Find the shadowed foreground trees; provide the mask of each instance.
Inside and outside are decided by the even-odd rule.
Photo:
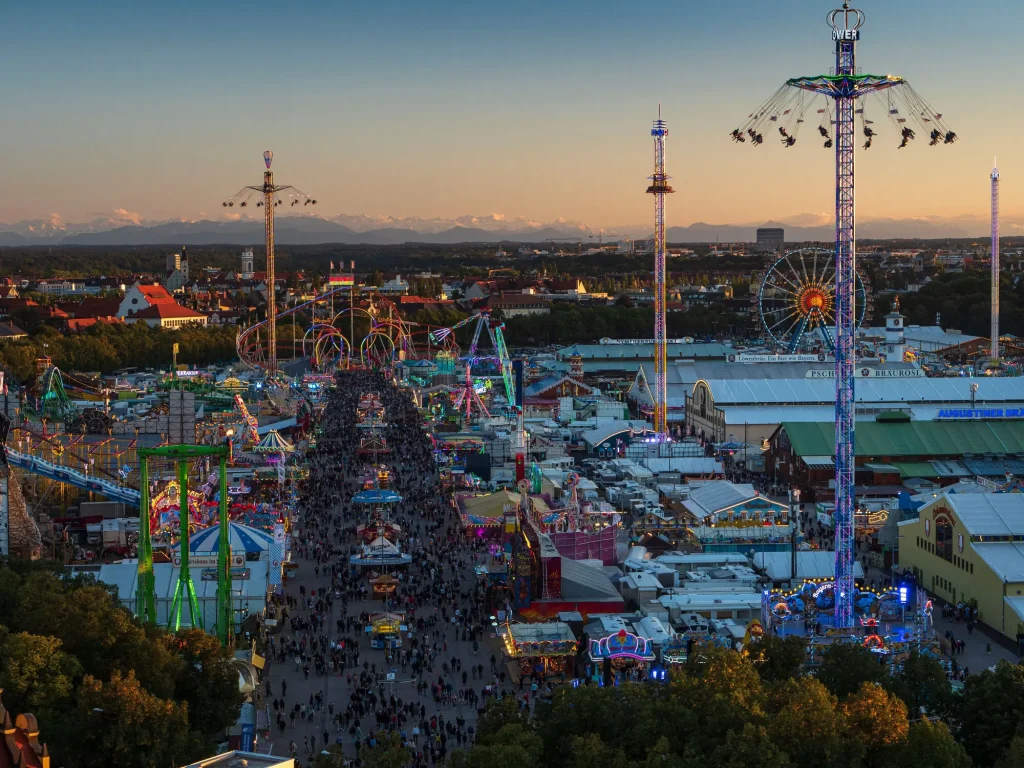
[[[577,768],[879,768],[1016,768],[1024,763],[1024,667],[1001,662],[995,670],[969,678],[963,693],[953,694],[937,660],[913,655],[895,675],[886,674],[876,655],[859,646],[835,646],[825,651],[824,678],[804,674],[797,663],[796,641],[767,637],[764,645],[749,654],[721,649],[700,649],[664,683],[625,683],[610,687],[583,686],[559,690],[551,702],[539,702],[533,716],[526,716],[513,696],[490,704],[477,722],[477,741],[468,751],[450,750],[446,763],[454,768],[533,768],[550,765]],[[391,740],[381,749],[382,765],[395,765],[396,746]],[[370,764],[377,750],[367,749],[360,754]],[[941,708],[948,723],[934,718]]]
[[[153,627],[143,627],[121,606],[112,589],[87,578],[67,578],[56,564],[13,561],[9,566],[0,561],[0,682],[6,707],[12,712],[32,712],[39,720],[42,741],[48,744],[56,765],[66,768],[98,768],[112,765],[153,766],[181,765],[212,753],[225,728],[236,721],[241,702],[237,673],[230,667],[231,654],[220,647],[217,639],[201,631],[186,630],[173,635]]]
[[[814,677],[784,675],[789,648],[780,641],[768,652],[783,660],[766,665],[763,653],[753,659],[732,651],[715,649],[700,652],[666,684],[628,684],[607,688],[585,686],[564,691],[550,704],[540,704],[534,719],[525,722],[514,704],[494,704],[479,724],[478,743],[465,753],[453,752],[449,763],[457,768],[527,767],[536,765],[599,766],[622,768],[724,766],[728,768],[822,768],[913,768],[917,766],[967,768],[969,761],[944,724],[910,723],[904,702],[874,682],[863,682],[841,701]]]

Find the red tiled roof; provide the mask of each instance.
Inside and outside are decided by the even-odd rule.
[[[66,312],[73,318],[90,318],[115,316],[120,308],[120,299],[107,299],[90,297],[78,302],[62,302],[57,304],[58,308]]]
[[[139,284],[138,289],[150,304],[157,304],[176,303],[170,293],[162,285],[145,285]]]
[[[129,316],[130,318],[161,319],[204,318],[203,314],[181,306],[173,301],[169,303],[161,302],[139,311]]]

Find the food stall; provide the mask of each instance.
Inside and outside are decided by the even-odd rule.
[[[366,633],[370,636],[370,642],[371,648],[381,649],[388,648],[398,648],[402,646],[403,634],[408,632],[408,628],[404,623],[404,613],[398,612],[371,613],[369,617],[370,623],[365,629]]]

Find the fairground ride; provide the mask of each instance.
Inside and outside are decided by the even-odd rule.
[[[367,306],[346,307],[327,320],[313,320],[302,337],[302,356],[311,360],[315,370],[323,371],[330,368],[369,367],[388,367],[399,360],[417,359],[419,353],[415,336],[420,334],[420,347],[429,347],[431,341],[426,337],[431,331],[430,327],[417,325],[403,319],[394,303],[382,296],[374,295],[367,302]],[[236,348],[240,361],[249,367],[255,368],[264,364],[266,343],[261,338],[264,333],[269,333],[269,323],[265,319],[241,330],[236,338]],[[323,293],[308,301],[289,307],[275,316],[277,320],[308,312],[312,315],[315,308],[330,306],[334,297],[350,299],[351,287],[339,287]],[[354,329],[353,318],[360,318],[368,332],[358,340],[349,338]]]
[[[730,133],[734,141],[758,146],[764,142],[764,133],[777,130],[781,143],[788,148],[794,146],[807,117],[819,119],[816,131],[826,149],[835,149],[836,208],[835,229],[835,331],[834,338],[836,385],[835,441],[835,627],[842,629],[852,628],[854,621],[854,455],[856,291],[855,204],[855,150],[858,121],[865,140],[862,148],[869,150],[878,134],[871,116],[885,116],[901,137],[897,148],[903,149],[917,138],[913,125],[926,137],[930,146],[954,144],[958,136],[943,123],[943,115],[933,109],[903,78],[892,75],[862,74],[856,65],[856,47],[865,18],[864,12],[849,7],[849,1],[826,15],[835,49],[835,67],[831,74],[792,78],[748,116],[747,122]]]
[[[455,331],[472,323],[476,323],[468,352],[460,358],[472,366],[482,361],[491,361],[499,367],[503,381],[505,398],[509,408],[515,408],[515,387],[511,363],[503,334],[504,324],[493,322],[488,312],[477,312],[450,327],[435,329],[429,332],[429,340],[437,346],[453,340]],[[485,329],[493,350],[492,355],[481,355],[479,349],[480,341]]]
[[[226,208],[247,207],[251,201],[255,201],[255,207],[263,207],[265,215],[266,283],[267,318],[266,345],[256,345],[251,353],[260,357],[271,377],[275,376],[277,371],[277,347],[276,324],[277,320],[275,276],[275,208],[287,203],[290,207],[316,205],[317,201],[291,186],[275,184],[271,168],[273,153],[268,149],[263,155],[266,168],[262,185],[245,186],[222,204]]]
[[[150,520],[149,459],[154,458],[170,460],[176,465],[180,499],[188,499],[189,461],[211,457],[218,460],[219,496],[219,512],[217,616],[216,632],[224,648],[233,644],[234,616],[231,603],[231,583],[227,472],[226,468],[229,451],[227,446],[205,446],[172,445],[153,449],[140,449],[140,520]],[[180,540],[178,578],[168,618],[168,628],[176,632],[181,626],[183,609],[188,606],[191,627],[203,629],[203,620],[189,568],[189,514],[180,514]],[[139,528],[137,604],[136,615],[145,623],[155,624],[157,620],[152,540],[150,526],[143,524]]]
[[[771,344],[790,353],[796,352],[808,335],[816,331],[822,335],[821,341],[831,349],[836,348],[832,330],[835,326],[835,266],[834,251],[817,248],[802,248],[786,254],[773,263],[764,276],[757,294],[757,307],[762,333]],[[869,295],[858,271],[856,275],[855,301],[857,329],[870,315]]]

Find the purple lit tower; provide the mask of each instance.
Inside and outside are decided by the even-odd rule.
[[[654,172],[650,178],[651,183],[646,192],[655,197],[654,264],[655,319],[654,337],[655,343],[655,380],[652,394],[654,402],[654,430],[660,443],[669,439],[667,423],[667,342],[666,319],[666,241],[664,207],[666,194],[675,192],[669,184],[665,168],[665,141],[668,134],[667,124],[661,117],[661,107],[659,103],[659,117],[654,121],[651,134],[654,140]]]
[[[856,132],[859,124],[868,150],[878,132],[868,113],[883,115],[899,133],[901,150],[917,137],[913,126],[929,137],[929,146],[954,144],[958,137],[942,123],[942,117],[899,76],[863,74],[856,65],[856,46],[865,18],[863,12],[850,8],[848,1],[826,15],[835,49],[835,66],[831,74],[792,78],[750,115],[744,125],[730,133],[734,141],[758,146],[764,142],[764,132],[777,130],[784,148],[795,146],[801,128],[808,119],[818,119],[817,134],[823,138],[825,149],[835,149],[836,178],[835,277],[834,299],[835,315],[834,343],[836,390],[835,429],[835,627],[850,628],[854,622],[854,446],[855,404],[854,398],[856,307],[855,191],[854,181]]]
[[[992,360],[998,360],[1000,355],[999,342],[1000,278],[999,208],[999,184],[1000,174],[998,168],[994,167],[991,174],[991,327],[990,331],[991,353]]]

